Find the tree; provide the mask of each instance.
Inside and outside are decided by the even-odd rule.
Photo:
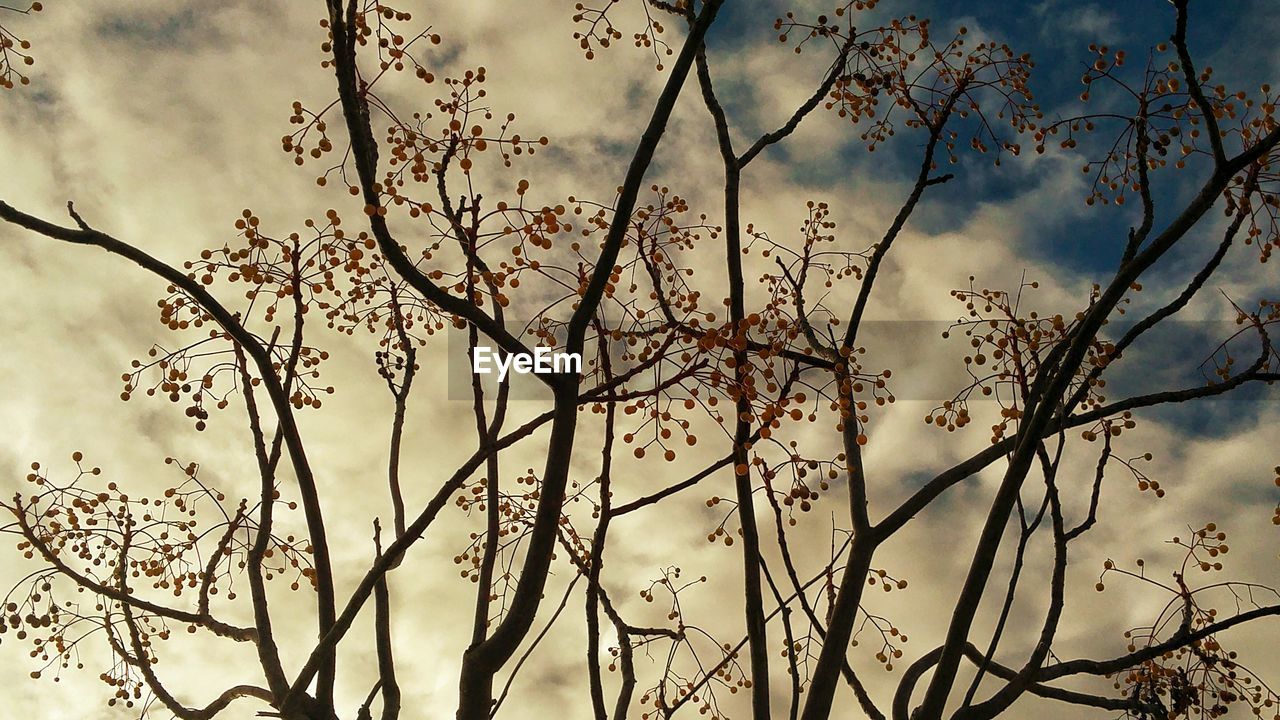
[[[550,139],[517,134],[514,116],[489,106],[484,67],[437,79],[431,48],[444,40],[415,14],[375,2],[328,0],[322,64],[336,81],[336,100],[295,104],[282,147],[298,166],[322,167],[316,184],[363,206],[355,218],[331,209],[296,232],[276,233],[251,209],[235,221],[236,237],[178,266],[99,227],[68,205],[69,222],[45,220],[0,201],[0,218],[39,239],[99,247],[165,283],[159,316],[176,341],[152,348],[122,375],[124,401],[141,392],[182,405],[195,430],[240,413],[255,462],[255,491],[240,500],[202,478],[202,463],[166,458],[178,481],[154,494],[72,456],[75,474],[33,462],[26,486],[3,505],[29,570],[7,595],[7,625],[47,673],[81,664],[82,643],[105,641],[110,704],[177,718],[210,718],[252,702],[281,718],[398,717],[413,681],[397,670],[421,640],[393,632],[396,618],[424,608],[392,600],[416,575],[439,572],[440,559],[414,550],[455,511],[477,521],[454,560],[475,587],[469,644],[432,651],[460,655],[457,718],[479,720],[507,711],[512,680],[536,653],[553,625],[580,614],[579,716],[667,718],[684,709],[718,717],[992,718],[1033,697],[1133,717],[1219,717],[1234,705],[1273,714],[1278,697],[1231,648],[1228,629],[1274,623],[1280,597],[1261,584],[1213,579],[1230,547],[1215,521],[1173,541],[1184,559],[1173,571],[1107,559],[1100,580],[1129,577],[1167,594],[1156,616],[1105,659],[1063,659],[1060,648],[1072,545],[1109,519],[1102,493],[1110,471],[1132,474],[1140,490],[1165,495],[1143,469],[1153,456],[1120,454],[1121,437],[1145,410],[1264,390],[1279,377],[1271,334],[1280,306],[1262,297],[1228,302],[1238,327],[1206,359],[1210,382],[1110,398],[1107,384],[1129,360],[1151,364],[1140,343],[1199,298],[1242,244],[1265,263],[1277,242],[1277,128],[1273,90],[1231,92],[1190,54],[1188,0],[1173,0],[1169,38],[1135,74],[1122,51],[1093,45],[1077,111],[1057,118],[1033,101],[1031,56],[959,26],[940,34],[921,16],[888,17],[874,0],[855,0],[813,20],[789,13],[774,24],[781,43],[821,57],[827,69],[772,131],[750,137],[715,82],[715,28],[743,9],[717,0],[578,5],[572,15],[587,60],[623,39],[625,21],[665,78],[613,198],[539,201],[525,179],[498,198],[481,173],[543,151]],[[885,292],[883,273],[918,207],[986,154],[999,170],[1037,154],[1083,153],[1091,206],[1139,206],[1112,268],[1071,306],[1032,312],[1038,280],[1010,289],[953,289],[965,313],[947,332],[966,341],[966,385],[924,418],[949,445],[990,420],[987,446],[904,491],[877,470],[871,451],[894,438],[875,426],[895,401],[893,372],[869,364],[871,312]],[[895,216],[867,248],[837,233],[830,204],[811,201],[799,236],[779,239],[743,220],[742,181],[821,112],[847,119],[867,150],[909,156],[915,171]],[[353,519],[324,481],[305,427],[335,389],[319,382],[330,344],[367,334],[390,409],[382,517]],[[583,356],[583,370],[537,374],[536,410],[514,398],[517,380],[469,377],[475,448],[456,469],[401,461],[405,444],[432,443],[433,430],[408,423],[412,407],[434,408],[446,398],[417,379],[451,332],[506,359],[548,348]],[[622,517],[647,517],[651,534],[672,505],[704,505],[709,539],[742,568],[690,579],[677,556],[638,595],[671,608],[655,623],[618,596],[637,579],[609,576],[605,559]],[[885,549],[920,527],[967,566],[961,585],[929,588],[945,630],[909,647],[899,624],[873,610],[867,590],[905,591],[908,581],[881,565]],[[699,212],[684,195],[649,178],[678,104],[704,105],[723,176],[722,204]],[[249,644],[258,662],[253,683],[207,687],[201,701],[175,693],[159,661],[182,628],[208,642]],[[950,541],[947,517],[924,514],[984,472],[992,475],[972,543]],[[744,637],[724,637],[683,601],[707,585],[723,593]],[[0,26],[0,80],[21,93],[30,45]],[[371,532],[360,573],[344,582],[334,521]],[[1029,591],[1044,603],[1027,647],[1011,622]],[[896,674],[890,687],[860,668],[858,636],[875,638],[875,661]],[[811,541],[819,500],[835,515],[826,552]],[[371,686],[357,708],[341,689],[346,672]],[[1193,254],[1194,271],[1171,281],[1160,263]],[[376,674],[338,657],[371,646]],[[314,626],[303,633],[281,630],[301,614]],[[656,490],[631,482],[638,472],[662,482]],[[559,606],[548,590],[570,574]],[[1211,231],[1220,235],[1210,252],[1195,247]],[[581,587],[584,612],[565,610]],[[371,616],[371,638],[351,632]],[[531,452],[541,466],[512,469]],[[1116,331],[1126,311],[1141,319]]]

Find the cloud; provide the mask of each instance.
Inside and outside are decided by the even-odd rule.
[[[286,234],[333,206],[355,221],[361,208],[340,190],[316,188],[313,166],[299,171],[279,148],[293,99],[320,106],[333,98],[332,72],[320,67],[319,5],[134,1],[60,8],[28,23],[40,55],[32,86],[0,103],[0,199],[63,223],[67,198],[94,224],[175,264],[233,238],[240,209],[253,207],[275,234]],[[256,473],[235,403],[198,435],[177,409],[150,397],[119,403],[120,374],[154,342],[173,343],[154,315],[164,284],[102,252],[52,243],[0,225],[2,378],[0,468],[6,493],[20,487],[32,459],[67,477],[72,450],[81,450],[111,478],[151,494],[174,482],[164,456],[194,461],[232,497],[253,496]],[[487,98],[498,118],[514,110],[520,132],[552,139],[549,148],[508,168],[486,158],[475,175],[486,195],[505,198],[521,177],[531,179],[537,204],[561,202],[571,193],[609,203],[665,77],[653,71],[653,57],[624,41],[587,63],[572,38],[571,13],[557,3],[469,3],[440,4],[414,20],[440,29],[445,41],[431,56],[439,75],[485,65]],[[1064,644],[1081,657],[1119,653],[1124,629],[1146,622],[1163,597],[1121,584],[1100,596],[1091,589],[1104,559],[1143,556],[1166,577],[1178,554],[1162,541],[1210,518],[1231,529],[1233,568],[1242,576],[1278,583],[1263,489],[1273,461],[1260,454],[1278,417],[1268,405],[1255,423],[1211,440],[1189,436],[1177,423],[1145,422],[1123,444],[1156,453],[1150,472],[1170,488],[1167,500],[1154,503],[1118,474],[1103,497],[1104,524],[1074,551]],[[884,322],[946,322],[963,312],[948,290],[969,285],[1015,288],[1024,275],[1041,283],[1032,300],[1047,312],[1075,310],[1095,277],[1032,250],[1050,227],[1072,227],[1084,210],[1078,163],[1053,156],[1027,161],[1029,180],[995,197],[977,158],[964,158],[954,195],[921,209],[885,266],[871,317]],[[328,515],[341,598],[351,590],[372,555],[372,518],[390,514],[383,487],[390,400],[375,372],[369,337],[328,335],[324,377],[340,391],[302,421]],[[737,642],[742,636],[739,548],[706,541],[727,514],[705,500],[732,494],[723,474],[665,502],[656,515],[625,516],[615,523],[604,582],[620,612],[637,623],[668,624],[669,603],[644,601],[639,593],[675,563],[686,579],[709,577],[680,596],[683,615],[719,642]],[[850,155],[858,129],[819,109],[782,148],[763,153],[744,179],[745,219],[777,240],[795,238],[809,199],[830,201],[840,250],[863,250],[878,241],[910,190],[899,175],[876,172],[898,162]],[[940,639],[999,473],[997,467],[954,488],[876,561],[909,588],[869,598],[867,608],[910,636],[894,674],[878,668],[875,628],[866,626],[851,660],[879,698],[889,698],[903,667]],[[392,578],[396,639],[407,702],[425,716],[453,712],[459,659],[469,640],[474,588],[454,562],[483,521],[450,505]],[[978,405],[974,427],[953,436],[921,421],[963,379],[963,343],[927,332],[912,346],[868,350],[905,383],[929,381],[927,392],[903,386],[901,403],[873,409],[868,450],[875,514],[892,506],[932,473],[987,446],[996,406]],[[711,60],[735,113],[735,140],[742,144],[785,119],[825,69],[820,56],[727,42]],[[470,405],[446,399],[442,349],[425,350],[419,398],[410,408],[404,460],[408,506],[418,509],[476,444]],[[508,707],[516,717],[587,718],[580,582],[561,619],[514,685]],[[691,83],[685,90],[648,179],[670,187],[719,224],[723,178],[706,110]],[[162,648],[162,667],[191,702],[253,674],[245,649],[185,640]],[[83,649],[87,670],[65,673],[60,684],[20,684],[8,699],[13,713],[55,719],[85,716],[106,693],[95,677],[106,653],[100,637]],[[845,510],[840,481],[794,528],[792,553],[805,578],[826,563]],[[1029,646],[1043,614],[1047,548],[1036,544],[1010,630],[1008,662]],[[348,715],[374,682],[369,619],[362,617],[342,651],[339,696]],[[1032,12],[1075,36],[1123,37],[1115,15],[1095,5],[1072,9],[1047,1]],[[616,502],[639,498],[678,478],[619,452]],[[277,613],[287,667],[299,668],[316,631],[308,611]],[[709,238],[689,253],[711,306],[723,296],[724,248]],[[446,92],[441,84],[387,83],[394,105],[428,112]],[[546,435],[540,431],[503,458],[503,480],[542,464]],[[1066,459],[1076,500],[1085,495],[1097,448],[1088,445]],[[0,677],[23,678],[34,662],[6,638],[0,653]],[[698,428],[703,437],[688,466],[716,460],[728,446],[720,428]],[[835,455],[836,437],[827,418],[798,434],[802,445]],[[1245,296],[1264,291],[1251,266],[1233,265],[1223,281]],[[560,562],[534,631],[547,621],[573,572]],[[574,463],[573,480],[588,484],[598,472],[598,451],[586,443]],[[0,578],[13,582],[34,566],[9,553],[0,556]],[[1268,632],[1232,635],[1267,663]],[[1016,707],[1010,718],[1074,717],[1033,703]],[[538,402],[513,402],[510,429],[542,410]],[[666,659],[657,651],[637,659],[650,682]],[[830,308],[848,309],[853,291],[845,286],[828,297]],[[570,507],[579,531],[592,526],[586,502]],[[998,605],[987,601],[977,631],[990,631]],[[279,590],[280,607],[304,608],[306,599]],[[281,530],[303,534],[301,518],[286,512]],[[600,426],[584,412],[583,436],[595,440]],[[757,518],[770,535],[774,517],[762,501]],[[781,556],[770,548],[769,566],[781,580]],[[778,688],[786,687],[783,662],[774,659]],[[753,254],[748,267],[759,272],[769,261]],[[1008,553],[999,558],[998,579],[1010,569]],[[247,702],[229,717],[253,717]],[[719,693],[729,709],[743,696]]]
[[[1074,3],[1065,4],[1057,0],[1045,0],[1032,6],[1032,13],[1042,24],[1042,34],[1047,37],[1069,35],[1103,43],[1114,44],[1124,39],[1125,35],[1116,14],[1091,3],[1082,6]]]

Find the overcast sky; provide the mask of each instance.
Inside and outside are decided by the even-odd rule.
[[[322,2],[196,1],[49,2],[38,16],[0,15],[0,22],[34,43],[30,85],[0,95],[0,201],[64,224],[68,199],[88,222],[175,264],[234,239],[241,209],[252,208],[278,237],[334,206],[356,221],[360,208],[340,189],[316,187],[314,168],[297,169],[279,146],[295,99],[319,108],[335,97],[332,71],[320,67]],[[147,397],[120,403],[120,374],[154,343],[174,343],[155,311],[165,286],[123,260],[0,225],[0,490],[10,498],[34,460],[67,479],[74,450],[122,486],[154,490],[174,481],[166,456],[202,463],[202,476],[235,498],[255,493],[255,465],[237,409],[215,415],[207,432],[197,434],[177,406]],[[1163,579],[1182,557],[1164,541],[1214,520],[1231,535],[1230,577],[1280,586],[1274,507],[1276,396],[1248,388],[1249,397],[1156,414],[1118,442],[1117,456],[1155,455],[1143,468],[1169,490],[1159,502],[1117,471],[1104,491],[1102,523],[1072,550],[1066,615],[1055,647],[1062,658],[1120,655],[1124,629],[1146,623],[1167,598],[1135,584],[1092,590],[1105,558],[1128,563],[1141,556]],[[424,56],[441,77],[483,64],[495,116],[515,111],[519,133],[550,138],[549,148],[506,169],[491,158],[475,172],[483,186],[504,193],[527,177],[539,202],[555,204],[570,194],[610,202],[665,76],[654,71],[654,56],[625,39],[587,63],[574,40],[570,4],[550,1],[409,3],[407,9],[444,38]],[[1047,312],[1075,312],[1117,264],[1133,210],[1087,208],[1080,157],[1053,152],[992,167],[990,159],[964,154],[953,181],[930,193],[894,248],[869,314],[874,320],[947,322],[962,312],[948,291],[970,285],[1014,288],[1023,276],[1041,285],[1030,301]],[[777,238],[794,237],[809,200],[830,202],[841,248],[861,250],[880,237],[905,197],[919,157],[919,136],[908,132],[869,155],[846,120],[818,111],[781,147],[767,151],[744,177],[743,219]],[[373,338],[319,336],[334,356],[323,371],[338,393],[302,421],[328,515],[341,599],[370,560],[372,517],[390,517],[383,485],[390,402],[372,360]],[[960,26],[1033,54],[1036,98],[1050,116],[1072,112],[1090,41],[1126,48],[1137,61],[1173,30],[1168,2],[886,2],[878,15],[914,13],[933,18],[940,37]],[[705,542],[720,519],[703,501],[732,491],[725,474],[650,513],[627,517],[614,528],[605,583],[634,624],[663,623],[666,607],[647,606],[637,594],[671,565],[713,581],[682,596],[686,615],[729,643],[741,638],[739,550]],[[450,507],[393,577],[394,624],[407,717],[452,717],[460,655],[469,637],[473,587],[452,562],[481,521]],[[939,644],[999,473],[991,470],[951,491],[874,561],[911,587],[866,602],[908,634],[902,666]],[[962,379],[957,347],[923,324],[918,343],[869,349],[910,382],[894,406],[873,412],[867,460],[880,513],[937,471],[986,445],[985,424],[951,436],[921,423],[949,381]],[[809,15],[828,9],[823,2],[728,1],[709,37],[710,61],[739,144],[779,124],[819,81],[831,54],[795,54],[777,41],[772,20],[791,8]],[[469,404],[449,398],[442,349],[430,350],[408,421],[404,464],[409,505],[420,505],[475,446]],[[1192,50],[1232,87],[1280,81],[1274,9],[1267,0],[1193,3]],[[29,648],[5,635],[0,646],[0,700],[7,716],[62,720],[131,716],[104,706],[110,691],[97,678],[109,656],[100,637],[83,648],[85,670],[30,682]],[[579,584],[562,619],[513,685],[510,717],[588,718]],[[689,85],[647,177],[689,198],[694,209],[720,223],[722,174],[709,117]],[[183,639],[161,649],[161,667],[188,704],[202,704],[223,687],[261,680],[249,649]],[[1272,265],[1259,265],[1253,248],[1235,247],[1221,274],[1184,315],[1203,322],[1234,318],[1224,295],[1246,303],[1277,295]],[[371,628],[363,621],[342,648],[339,705],[351,717],[374,679]],[[804,568],[820,568],[844,503],[834,492],[795,529]],[[1156,268],[1151,303],[1192,274],[1223,223],[1215,210],[1188,247]],[[1280,631],[1275,623],[1229,636],[1262,677],[1280,682]],[[1019,666],[1038,630],[1048,592],[1030,584],[1010,632],[1010,662]],[[902,668],[888,674],[872,657],[880,643],[870,641],[849,656],[885,706]],[[663,479],[629,457],[618,460],[617,495],[628,500],[663,486]],[[314,622],[304,613],[280,615],[286,668],[300,666]],[[1191,169],[1158,185],[1165,221],[1204,176]],[[1153,347],[1134,355],[1194,378],[1201,356]],[[431,107],[439,86],[395,85],[388,99],[404,111]],[[539,434],[503,460],[513,473],[542,465]],[[1094,717],[1081,711],[1027,700],[1008,717]],[[7,588],[34,568],[10,548],[0,556],[0,584]],[[540,630],[574,573],[560,561],[535,628]],[[1097,456],[1082,446],[1068,452],[1068,468],[1085,478]],[[594,477],[599,448],[584,442],[575,477]],[[642,689],[656,677],[662,657],[639,659]],[[723,441],[687,458],[691,468],[728,450]],[[1027,572],[1043,578],[1050,555],[1042,542]],[[250,719],[261,706],[245,700],[222,717]],[[820,423],[808,443],[833,447],[838,438]],[[779,709],[785,704],[783,665],[775,653]],[[998,602],[986,602],[978,628],[989,628]],[[516,417],[535,415],[544,405],[522,400]],[[845,694],[837,718],[861,717]]]

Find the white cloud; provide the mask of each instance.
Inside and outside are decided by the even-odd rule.
[[[267,8],[245,1],[217,7],[185,0],[160,6],[139,1],[73,9],[63,5],[28,24],[40,56],[32,87],[0,103],[0,199],[61,222],[68,197],[96,225],[175,263],[234,236],[231,224],[243,206],[259,210],[266,225],[287,232],[331,205],[358,217],[348,197],[315,187],[312,168],[299,172],[279,149],[290,102],[325,103],[333,94],[331,73],[319,67],[318,5]],[[6,491],[19,484],[31,459],[68,473],[70,451],[80,449],[109,476],[154,492],[170,480],[161,459],[171,454],[199,462],[232,494],[254,493],[253,464],[233,405],[199,438],[173,409],[144,397],[119,404],[119,373],[154,340],[168,339],[153,317],[162,284],[100,251],[61,246],[0,225],[0,300],[3,304],[0,425],[9,429],[0,456]],[[437,55],[449,70],[485,64],[489,99],[499,115],[513,109],[521,132],[551,137],[549,151],[512,167],[484,166],[494,197],[528,176],[541,204],[571,193],[609,200],[662,82],[646,53],[619,46],[586,63],[572,40],[568,9],[541,3],[452,3],[418,14],[445,35]],[[1062,638],[1083,656],[1115,653],[1125,625],[1142,623],[1153,601],[1118,588],[1099,597],[1090,587],[1104,557],[1156,556],[1182,523],[1216,518],[1231,531],[1241,574],[1277,584],[1266,513],[1242,499],[1273,464],[1252,449],[1269,446],[1270,411],[1226,441],[1189,439],[1179,427],[1146,423],[1132,445],[1157,452],[1156,472],[1169,479],[1170,499],[1151,505],[1119,477],[1105,494],[1107,520],[1072,557],[1072,574],[1086,591],[1072,594]],[[1019,244],[1053,222],[1070,221],[1083,209],[1075,163],[1038,160],[1043,181],[1006,201],[983,203],[949,232],[930,235],[908,225],[882,277],[874,319],[953,319],[961,309],[946,293],[975,274],[980,285],[1012,287],[1025,272],[1042,283],[1035,301],[1047,308],[1075,308],[1089,279],[1017,254]],[[366,338],[329,340],[334,357],[324,371],[341,392],[303,423],[323,493],[329,499],[331,540],[344,598],[371,554],[371,520],[389,515],[382,484],[389,401],[374,371]],[[666,610],[637,596],[662,567],[679,562],[688,578],[705,573],[716,581],[688,593],[684,612],[726,642],[740,638],[738,549],[705,542],[719,519],[702,501],[730,492],[722,476],[665,503],[658,521],[638,515],[617,521],[605,583],[628,618],[663,623]],[[469,640],[471,584],[459,578],[452,560],[479,522],[449,507],[393,579],[405,695],[426,715],[452,713],[460,653]],[[910,589],[868,601],[911,635],[902,666],[932,647],[946,627],[945,604],[956,594],[997,474],[993,470],[954,489],[908,533],[888,546],[876,565],[910,579]],[[808,199],[831,201],[841,248],[861,250],[878,239],[907,192],[901,183],[865,176],[843,177],[830,185],[808,182],[776,153],[765,153],[744,178],[745,218],[779,239],[795,234]],[[959,438],[923,425],[928,402],[905,402],[873,413],[869,454],[876,514],[904,496],[915,477],[985,447],[984,418]],[[467,403],[439,401],[445,370],[427,361],[409,421],[405,461],[409,506],[420,506],[475,442]],[[513,693],[515,716],[585,718],[579,593]],[[688,85],[650,178],[686,196],[718,222],[721,175],[705,108]],[[713,66],[756,98],[740,128],[773,127],[806,97],[822,63],[771,47],[713,58]],[[48,718],[79,717],[105,693],[95,678],[102,642],[85,650],[87,671],[67,674],[61,686],[22,684],[9,699],[13,712]],[[196,643],[163,650],[163,667],[192,698],[204,698],[212,656],[219,686],[241,679],[244,657]],[[825,562],[832,517],[844,512],[838,484],[796,530],[797,557],[808,572]],[[343,652],[340,697],[347,712],[363,699],[373,678],[367,618],[356,626]],[[834,134],[854,132],[821,110],[788,141],[790,163],[823,161]],[[286,664],[298,667],[314,632],[309,615],[279,613]],[[916,355],[892,359],[940,375],[959,372],[956,344],[935,339]],[[653,491],[668,478],[624,457],[618,463],[618,498],[630,499]],[[712,305],[721,298],[723,247],[711,241],[694,251]],[[1045,605],[1031,581],[1009,639],[1024,649]],[[888,698],[899,675],[877,670],[867,642],[852,658],[879,697]],[[1072,31],[1095,36],[1115,32],[1110,14],[1091,6],[1068,15]],[[426,109],[441,87],[405,83],[388,91],[399,102]],[[31,662],[8,638],[0,651],[0,677],[22,678]],[[541,465],[539,433],[504,461],[504,473]],[[536,627],[545,622],[571,572],[561,564]],[[589,447],[576,459],[575,478],[592,478],[598,462]],[[1072,483],[1087,482],[1092,456],[1071,455]],[[31,565],[0,555],[0,576],[11,581]],[[708,431],[697,455],[709,462],[726,448]],[[515,403],[510,428],[542,408],[534,403]],[[1093,617],[1122,603],[1133,605],[1104,628]],[[814,444],[831,444],[829,422],[804,433]],[[1265,654],[1266,633],[1238,638]],[[1027,572],[1043,578],[1045,547]],[[832,307],[848,307],[848,288],[831,297]],[[1047,711],[1032,703],[1014,716],[1033,717]],[[987,601],[981,623],[992,623],[995,601]],[[1233,276],[1230,281],[1253,290],[1262,284]],[[248,702],[230,717],[253,717]]]

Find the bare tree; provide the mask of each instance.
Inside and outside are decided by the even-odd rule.
[[[270,232],[251,209],[236,221],[237,238],[177,267],[97,227],[68,204],[69,223],[38,218],[0,201],[0,218],[41,238],[100,248],[166,283],[159,314],[178,346],[154,347],[123,375],[124,393],[168,396],[201,431],[217,409],[241,411],[258,470],[256,495],[236,500],[202,480],[198,463],[168,459],[178,479],[158,497],[145,497],[74,456],[73,479],[33,462],[27,488],[4,503],[18,548],[36,569],[13,584],[0,627],[27,641],[46,672],[71,666],[89,639],[106,639],[111,703],[188,719],[213,718],[241,698],[265,705],[264,716],[316,719],[406,715],[391,618],[416,609],[393,603],[390,579],[410,565],[432,568],[438,559],[409,553],[453,505],[480,521],[455,560],[476,587],[470,642],[461,652],[458,719],[484,720],[506,710],[512,681],[559,618],[578,615],[587,637],[580,709],[598,719],[669,718],[686,708],[716,717],[992,719],[1029,695],[1133,718],[1219,717],[1235,704],[1271,714],[1280,698],[1228,648],[1223,631],[1280,614],[1278,593],[1257,584],[1212,580],[1229,545],[1215,522],[1174,541],[1186,558],[1172,573],[1107,561],[1102,576],[1135,578],[1169,593],[1167,606],[1110,658],[1062,659],[1054,645],[1065,614],[1071,545],[1106,520],[1100,498],[1109,472],[1132,474],[1141,490],[1164,494],[1117,440],[1145,409],[1264,389],[1279,377],[1271,334],[1280,306],[1257,297],[1232,304],[1239,329],[1212,352],[1210,383],[1109,399],[1103,388],[1136,342],[1173,318],[1210,285],[1229,253],[1251,245],[1265,263],[1278,238],[1276,94],[1230,91],[1194,62],[1187,40],[1189,0],[1173,0],[1170,37],[1135,74],[1120,51],[1094,46],[1077,115],[1050,119],[1031,97],[1032,58],[960,28],[943,35],[914,14],[881,22],[873,0],[851,1],[812,21],[789,14],[774,25],[782,42],[830,60],[800,106],[779,111],[777,129],[746,140],[715,83],[715,56],[703,39],[736,6],[716,0],[637,0],[636,45],[652,52],[665,78],[614,198],[536,205],[524,180],[503,200],[483,196],[474,175],[495,152],[507,166],[550,142],[515,133],[514,118],[488,105],[483,67],[437,81],[426,50],[442,39],[416,17],[378,2],[327,0],[323,65],[334,73],[337,98],[315,109],[297,101],[282,146],[299,166],[326,162],[317,184],[338,185],[363,202],[363,216],[349,220],[333,210],[286,236]],[[868,318],[887,260],[914,214],[968,152],[1014,163],[1024,150],[1084,153],[1092,204],[1138,204],[1137,223],[1117,244],[1121,262],[1074,307],[1032,313],[1035,281],[1010,289],[953,289],[965,313],[948,331],[971,345],[964,362],[970,382],[925,419],[949,432],[991,415],[990,445],[896,499],[863,450],[876,441],[874,411],[894,402],[892,371],[868,368]],[[913,151],[916,174],[891,223],[867,248],[837,236],[828,205],[812,201],[800,235],[779,240],[744,224],[740,185],[757,161],[820,111],[847,118],[869,150]],[[392,400],[386,470],[389,522],[370,519],[369,565],[354,585],[336,580],[329,525],[343,508],[321,493],[299,414],[322,410],[326,333],[370,335],[377,371]],[[605,572],[612,523],[632,513],[659,514],[712,485],[724,494],[698,498],[720,518],[707,537],[738,552],[742,638],[715,637],[680,601],[695,585],[735,583],[733,576],[687,578],[674,563],[639,594],[671,605],[665,625],[632,621],[615,593],[636,581]],[[475,451],[451,473],[401,463],[404,442],[423,442],[425,430],[407,426],[408,407],[442,400],[415,382],[421,356],[451,331],[465,337],[468,355],[493,347],[503,362],[549,348],[584,358],[582,370],[537,374],[543,405],[527,419],[512,409],[510,376],[495,385],[472,375]],[[908,582],[877,566],[877,556],[953,488],[991,468],[1000,475],[973,547],[953,547],[969,566],[961,588],[932,590],[948,630],[917,652],[894,622],[867,609],[867,589],[904,590]],[[681,194],[646,179],[679,102],[705,105],[723,172],[723,206],[700,215]],[[262,672],[256,684],[213,689],[199,704],[170,692],[156,658],[178,629],[253,647]],[[364,642],[375,648],[376,680],[358,709],[335,698],[339,648]],[[623,38],[618,0],[572,12],[586,59]],[[797,550],[796,527],[824,496],[844,501],[825,558]],[[880,665],[904,665],[891,697],[880,697],[849,662],[860,634],[875,636]],[[444,88],[430,111],[395,107],[378,91],[399,75]],[[1032,646],[1011,649],[1008,629],[1019,594],[1048,596]],[[29,43],[0,25],[0,85],[28,85]],[[288,582],[316,626],[311,637],[282,636],[275,628],[284,610],[270,583]],[[1178,286],[1153,281],[1153,268],[1176,252],[1204,256]],[[1167,296],[1122,333],[1111,327],[1144,285]],[[664,485],[641,495],[613,470],[621,459],[652,469]],[[1181,205],[1153,190],[1153,176],[1177,172],[1192,191]],[[1029,556],[1048,547],[1050,573],[1036,586],[1023,588]],[[718,447],[709,465],[676,461],[703,436]],[[543,467],[519,473],[504,457],[535,444]],[[556,568],[574,575],[560,602],[547,594]],[[1076,690],[1079,677],[1111,678],[1113,693]],[[281,514],[300,509],[305,538],[281,530]],[[349,632],[361,613],[372,614],[375,636],[361,640]],[[1087,472],[1066,458],[1085,447],[1097,457]],[[976,622],[982,604],[1000,608],[994,629]],[[1210,232],[1222,233],[1210,252],[1186,249]],[[431,488],[430,501],[413,507],[405,488]],[[637,652],[660,658],[655,674],[636,666]],[[304,648],[301,665],[286,663],[281,647]],[[847,691],[858,710],[833,712]],[[1007,579],[996,570],[1001,553],[1013,563]],[[1091,95],[1108,95],[1104,110],[1090,111]],[[580,588],[586,612],[566,610]]]

